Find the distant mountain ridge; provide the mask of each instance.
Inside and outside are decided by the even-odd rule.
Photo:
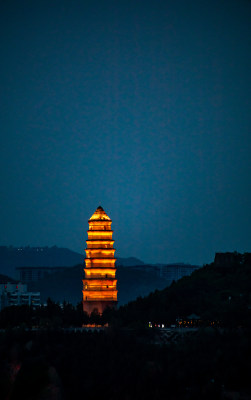
[[[16,267],[27,266],[33,266],[37,267],[41,266],[49,266],[53,267],[62,266],[71,266],[79,264],[83,261],[83,255],[80,254],[66,248],[59,248],[56,246],[50,247],[28,247],[30,246],[16,248],[11,246],[10,247],[0,246],[0,273],[5,274],[14,278],[18,277],[17,276],[16,271]]]
[[[145,263],[137,258],[133,257],[129,257],[125,258],[117,258],[116,265],[118,266],[129,267],[134,266],[145,265]]]
[[[17,281],[6,275],[0,274],[0,284],[13,283],[17,283]]]
[[[70,267],[84,263],[85,253],[81,254],[66,248],[61,248],[56,246],[50,247],[32,247],[28,246],[22,247],[4,246],[0,246],[0,274],[8,275],[13,278],[17,278],[18,276],[16,270],[17,267],[27,266],[38,267]],[[133,257],[127,258],[118,258],[116,264],[119,266],[145,265],[142,261]]]

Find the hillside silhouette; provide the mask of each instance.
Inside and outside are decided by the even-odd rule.
[[[147,321],[160,322],[167,324],[171,324],[176,323],[176,318],[185,318],[191,314],[196,314],[204,321],[218,321],[224,325],[231,326],[241,326],[250,325],[251,313],[251,295],[250,291],[251,283],[251,269],[250,254],[247,253],[242,256],[236,258],[235,262],[230,265],[215,265],[215,263],[209,264],[195,271],[189,276],[184,277],[170,286],[162,290],[157,290],[144,298],[140,298],[120,308],[115,315],[119,324],[127,326],[131,324],[145,325]]]

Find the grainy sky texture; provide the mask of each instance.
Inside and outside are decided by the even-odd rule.
[[[216,251],[250,251],[251,223],[250,156],[251,152],[250,129],[250,30],[251,2],[246,0],[188,0],[64,1],[5,1],[0,4],[1,54],[0,74],[1,96],[0,118],[1,130],[0,162],[1,176],[0,245],[59,245],[84,253],[88,219],[100,204],[113,220],[116,254],[121,257],[134,256],[151,263],[186,262],[201,264],[212,261]]]

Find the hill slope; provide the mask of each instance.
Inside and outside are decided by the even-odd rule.
[[[214,264],[208,265],[194,272],[189,277],[185,277],[163,290],[152,293],[144,299],[139,299],[125,306],[118,312],[118,316],[121,320],[123,324],[140,321],[145,324],[148,321],[158,321],[168,323],[174,323],[178,317],[185,317],[193,313],[198,315],[204,320],[219,320],[228,325],[235,324],[245,325],[250,319],[250,312],[251,296],[250,292],[251,282],[251,266],[250,261],[233,265],[228,268],[218,268]]]

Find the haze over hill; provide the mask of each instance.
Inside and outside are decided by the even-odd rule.
[[[82,280],[84,276],[83,268],[85,255],[78,253],[66,248],[50,247],[21,247],[17,248],[0,246],[0,273],[8,276],[5,280],[9,277],[19,280],[19,275],[15,268],[23,266],[28,267],[69,267],[62,270],[57,271],[36,282],[29,283],[28,288],[32,291],[39,291],[41,294],[41,299],[42,303],[46,302],[47,298],[51,297],[54,301],[62,303],[64,300],[73,304],[77,304],[82,299]],[[116,264],[117,268],[116,278],[118,279],[118,297],[119,305],[124,304],[141,296],[145,296],[157,289],[162,289],[171,283],[164,279],[149,265],[134,257],[117,258]]]
[[[28,285],[29,289],[33,291],[41,291],[41,302],[45,303],[48,297],[61,304],[64,300],[75,305],[82,300],[82,293],[83,265],[78,265],[50,275],[39,281],[33,282]],[[135,270],[133,267],[131,268],[121,266],[117,269],[116,276],[118,282],[117,286],[118,290],[118,296],[119,306],[133,300],[140,296],[145,296],[157,289],[162,289],[167,286],[167,282],[150,272],[140,270]]]
[[[50,247],[31,247],[29,246],[16,248],[12,246],[7,247],[5,246],[0,246],[0,273],[5,274],[13,278],[18,278],[16,271],[17,267],[27,266],[40,267],[60,267],[58,266],[71,267],[79,264],[83,264],[85,255],[78,253],[67,248],[61,248],[56,246]],[[132,257],[126,258],[117,258],[117,265],[126,266],[143,265],[144,263],[139,259]]]

